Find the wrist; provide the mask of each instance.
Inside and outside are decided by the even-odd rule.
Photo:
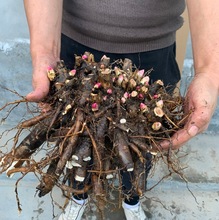
[[[212,88],[212,92],[217,92],[218,97],[219,95],[219,71],[217,74],[215,71],[205,70],[199,71],[195,70],[195,79],[196,77],[200,77],[201,80],[202,78],[202,82],[208,85]]]
[[[56,59],[59,59],[60,53],[60,46],[49,45],[43,44],[33,44],[33,42],[30,46],[30,50],[32,59],[38,59],[38,58],[43,56],[44,57],[52,57]]]
[[[33,71],[36,72],[41,72],[41,71],[45,72],[49,66],[53,68],[54,68],[59,60],[60,60],[59,57],[55,57],[52,53],[47,53],[39,52],[41,53],[36,53],[33,55],[32,56],[32,61]]]

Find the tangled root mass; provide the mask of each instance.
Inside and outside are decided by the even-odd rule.
[[[41,113],[37,116],[18,124],[17,139],[21,130],[30,129],[30,133],[22,140],[18,146],[14,146],[8,153],[2,155],[1,162],[1,172],[6,172],[9,176],[19,171],[24,175],[32,171],[40,176],[40,182],[37,188],[39,197],[51,192],[54,186],[60,187],[64,193],[71,192],[79,194],[90,191],[98,198],[105,201],[111,187],[112,180],[120,178],[120,171],[127,171],[133,173],[132,185],[135,192],[141,196],[145,190],[145,181],[146,175],[145,164],[152,158],[147,155],[153,155],[152,159],[162,153],[159,148],[159,142],[165,139],[169,139],[178,129],[182,128],[186,117],[183,111],[184,101],[182,97],[168,94],[161,80],[150,83],[150,72],[134,68],[131,60],[127,59],[110,63],[110,59],[104,55],[99,62],[95,62],[92,54],[87,52],[82,56],[75,56],[76,63],[73,70],[68,70],[63,61],[58,62],[55,68],[48,68],[48,76],[51,82],[50,92],[43,102],[47,104],[47,111]],[[34,158],[34,153],[39,152],[45,142],[50,150],[38,162]],[[83,187],[73,189],[68,183],[69,178],[72,182],[83,183]],[[118,186],[119,190],[123,186]]]

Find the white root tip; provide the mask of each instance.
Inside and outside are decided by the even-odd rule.
[[[123,124],[127,123],[126,122],[126,120],[127,119],[124,118],[120,119],[120,123]]]
[[[80,164],[72,160],[71,162],[72,166],[77,167],[82,167]]]
[[[73,155],[72,158],[74,160],[79,160],[78,156],[77,155]]]
[[[16,164],[17,164],[18,161],[16,161],[12,162],[12,163],[8,168],[6,171],[6,175],[10,178],[12,178],[14,174],[14,173],[10,175],[8,175],[8,172],[13,169],[14,169]]]
[[[127,169],[128,172],[131,172],[135,169],[132,167]]]
[[[150,151],[151,154],[155,156],[157,155],[157,152],[154,152]]]
[[[112,179],[114,177],[113,174],[107,174],[106,177],[106,179]]]
[[[75,180],[81,182],[83,182],[85,178],[86,177],[80,177],[82,176],[75,175]]]
[[[89,161],[91,160],[91,157],[89,156],[84,158],[83,157],[83,161],[86,161],[84,162]]]
[[[65,168],[72,169],[73,168],[72,163],[69,161],[67,161],[65,166],[67,167]]]
[[[5,161],[4,162],[5,157],[3,157],[0,162],[0,166],[2,166],[3,165]]]

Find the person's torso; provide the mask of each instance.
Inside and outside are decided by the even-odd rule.
[[[100,0],[102,1],[92,0],[87,1],[83,0],[64,0],[63,21],[63,33],[81,43],[96,49],[108,52],[118,52],[116,53],[146,51],[156,49],[170,45],[175,39],[175,33],[182,25],[183,21],[180,15],[181,15],[185,7],[185,0],[137,0],[133,1],[127,0]]]

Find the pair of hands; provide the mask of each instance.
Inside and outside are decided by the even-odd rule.
[[[193,137],[207,129],[209,123],[217,105],[218,93],[219,89],[218,86],[219,82],[218,82],[212,77],[210,73],[203,73],[205,72],[196,74],[188,89],[186,96],[186,102],[185,111],[188,112],[192,110],[192,113],[189,117],[183,129],[182,129],[175,133],[169,141],[163,141],[160,145],[163,150],[167,149],[171,146],[173,150],[179,148]],[[28,101],[39,102],[48,94],[50,81],[49,81],[46,72],[47,67],[55,64],[56,60],[52,59],[46,59],[43,64],[40,65],[36,68],[34,68],[33,75],[33,91],[26,96]]]

